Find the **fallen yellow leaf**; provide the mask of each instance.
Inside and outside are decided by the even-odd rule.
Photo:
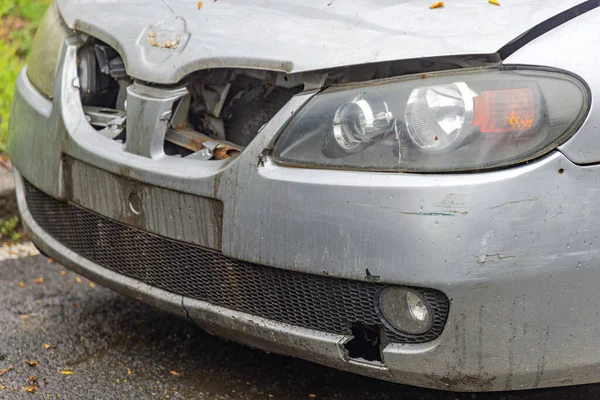
[[[171,374],[175,376],[179,376],[181,374],[176,371],[170,371]]]
[[[499,4],[498,0],[488,0],[488,4],[489,3],[493,5],[500,6],[500,2]]]
[[[61,270],[60,274],[63,276],[65,276],[67,273],[67,271],[65,270]]]
[[[23,387],[24,391],[26,391],[30,393],[35,393],[37,389],[38,388],[36,388],[32,386],[28,387]]]
[[[29,366],[34,367],[38,367],[39,363],[38,361],[32,360],[25,360],[25,364],[26,362]]]
[[[47,261],[48,264],[52,264],[55,263],[55,259],[51,258],[50,257]]]
[[[34,280],[34,284],[40,284],[44,282],[44,280],[41,276],[40,278],[38,278]]]
[[[19,318],[23,320],[28,319],[29,319],[29,316],[27,315],[20,315]]]
[[[48,349],[52,346],[49,344],[45,344],[47,343],[43,344],[43,347],[46,349]]]
[[[132,372],[128,367],[127,369],[127,374],[130,375],[132,374]]]
[[[309,394],[309,398],[316,398],[317,397],[316,394]]]
[[[27,287],[26,286],[25,282],[20,282],[19,285],[20,289],[21,288]]]
[[[62,369],[61,374],[66,375],[72,375],[73,373],[73,371],[63,370]]]
[[[75,280],[77,283],[82,283],[82,279],[80,277],[76,277]]]
[[[441,1],[439,2],[438,2],[430,6],[430,9],[435,9],[439,8],[444,7],[445,3]]]
[[[203,4],[201,1],[199,2],[198,3],[198,10],[200,10],[202,8]]]
[[[89,283],[90,288],[96,288],[96,284],[92,282]]]

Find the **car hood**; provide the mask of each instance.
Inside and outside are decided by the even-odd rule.
[[[158,83],[175,83],[193,71],[206,68],[229,67],[273,70],[292,73],[368,63],[426,57],[493,53],[534,26],[580,3],[575,0],[500,0],[501,6],[490,5],[486,0],[447,0],[445,7],[430,10],[431,0],[205,0],[202,4],[195,0],[59,0],[60,11],[69,26],[99,38],[116,48],[124,58],[129,74],[136,78]]]

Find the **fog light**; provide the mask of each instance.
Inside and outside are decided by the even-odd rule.
[[[379,308],[384,319],[390,327],[401,332],[416,335],[423,334],[427,332],[431,329],[433,321],[432,314],[426,301],[418,292],[406,288],[396,287],[386,287],[381,292],[379,300]]]

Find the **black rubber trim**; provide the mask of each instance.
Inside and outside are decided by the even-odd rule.
[[[588,0],[562,12],[553,17],[538,24],[521,36],[501,48],[498,52],[502,60],[504,60],[521,48],[535,39],[563,24],[600,6],[600,0]]]

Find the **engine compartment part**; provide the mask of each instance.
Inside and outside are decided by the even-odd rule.
[[[191,77],[188,86],[192,99],[188,122],[195,130],[215,139],[225,140],[240,146],[247,146],[254,138],[262,126],[268,122],[294,95],[302,91],[304,86],[302,81],[296,82],[294,87],[283,87],[279,85],[278,78],[281,74],[270,72],[220,69],[200,72]],[[287,82],[281,78],[281,83]]]
[[[126,98],[126,87],[130,85],[132,81],[126,74],[123,60],[115,50],[106,45],[93,42],[82,47],[79,52],[78,57],[78,68],[80,83],[80,91],[82,102],[85,105],[117,109],[124,110],[124,102]]]
[[[123,134],[125,129],[126,113],[124,110],[109,109],[100,107],[90,106],[85,106],[84,110],[87,121],[100,133],[109,138],[119,140],[118,138]]]
[[[171,144],[179,146],[190,151],[189,157],[195,159],[208,160],[212,159],[221,160],[237,156],[244,148],[229,142],[221,141],[216,141],[212,138],[190,129],[175,129],[171,128],[167,130],[165,141],[165,153],[169,154],[172,152],[167,144]]]
[[[164,141],[162,151],[167,156],[189,157],[200,160],[222,160],[236,156],[252,141],[262,127],[296,94],[303,90],[304,84],[302,79],[288,77],[278,73],[263,71],[219,69],[197,72],[181,83],[187,92],[174,101],[172,108],[160,119],[168,122],[164,128]],[[127,74],[123,60],[112,47],[89,37],[78,53],[78,64],[80,94],[88,122],[102,135],[127,144],[127,112],[128,90],[135,82]],[[159,87],[148,86],[149,90],[160,90]]]

